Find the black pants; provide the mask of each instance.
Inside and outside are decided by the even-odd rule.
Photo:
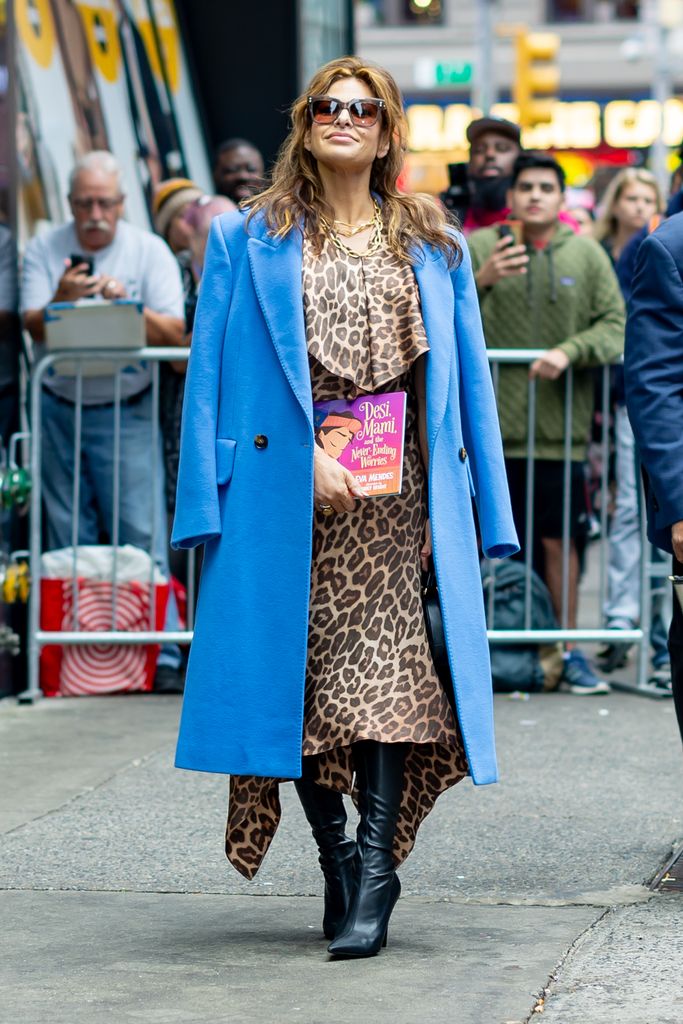
[[[673,605],[673,614],[669,634],[669,648],[671,660],[673,696],[680,732],[683,740],[683,610],[677,596],[674,592]],[[683,566],[674,556],[672,572],[675,575],[683,575]]]
[[[563,534],[563,523],[564,463],[560,460],[536,460],[534,473],[532,563],[534,570],[544,577],[544,557],[543,538],[561,539]],[[525,560],[526,514],[527,459],[507,457],[505,463],[514,522],[520,545],[520,551],[513,557],[519,560]],[[581,540],[585,541],[589,504],[587,496],[586,464],[582,462],[571,462],[570,483],[569,535],[579,548]]]

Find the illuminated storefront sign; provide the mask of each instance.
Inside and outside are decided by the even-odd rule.
[[[666,146],[678,146],[683,138],[683,100],[671,99],[665,103],[662,119],[661,105],[656,101],[614,100],[601,107],[597,102],[555,102],[551,121],[524,133],[523,141],[526,148],[583,149],[597,148],[603,142],[614,148],[648,148],[661,133]],[[444,107],[431,104],[411,104],[406,109],[410,131],[410,148],[414,151],[450,151],[467,149],[466,129],[471,120],[479,115],[478,111],[466,104],[450,104]],[[516,107],[512,104],[498,104],[492,108],[492,114],[516,121]]]

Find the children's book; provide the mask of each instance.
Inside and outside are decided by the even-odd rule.
[[[314,404],[315,441],[324,451],[352,473],[361,487],[372,497],[401,493],[402,483],[406,403],[406,392],[395,392],[383,394],[361,396],[352,401],[336,400]]]

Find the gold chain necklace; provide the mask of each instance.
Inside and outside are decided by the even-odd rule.
[[[373,217],[371,222],[374,228],[373,234],[365,251],[357,251],[345,244],[338,233],[330,226],[324,218],[320,218],[320,223],[328,237],[335,247],[344,254],[356,259],[358,259],[375,254],[382,247],[382,228],[381,209],[375,199]]]
[[[373,210],[373,217],[370,219],[360,224],[354,226],[348,222],[345,222],[337,220],[334,221],[334,229],[341,237],[352,237],[360,233],[374,224],[374,212]],[[342,226],[349,229],[349,230],[342,231],[340,226]]]

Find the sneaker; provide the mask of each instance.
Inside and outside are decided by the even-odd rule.
[[[153,684],[153,692],[161,694],[182,694],[184,691],[184,670],[180,667],[177,668],[162,664],[157,666]]]
[[[594,695],[611,693],[611,688],[608,682],[599,679],[594,673],[585,655],[579,649],[573,649],[565,655],[563,672],[560,686],[561,690],[577,695]]]
[[[648,680],[649,684],[666,693],[672,694],[672,681],[671,666],[669,662],[665,662],[658,666],[653,666],[653,670]]]
[[[599,648],[596,655],[598,661],[602,672],[611,673],[618,669],[624,668],[627,664],[629,652],[632,645],[624,643],[606,643]]]

